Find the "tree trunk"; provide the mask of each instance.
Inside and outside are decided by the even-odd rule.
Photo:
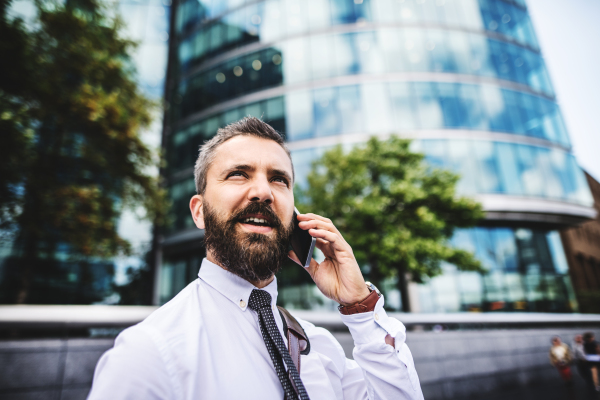
[[[400,292],[402,305],[402,312],[411,312],[410,300],[408,290],[408,283],[407,275],[405,267],[401,267],[398,272],[398,280],[397,285]]]
[[[18,257],[16,266],[19,270],[19,279],[17,283],[17,291],[14,300],[14,304],[26,304],[28,300],[34,274],[34,270],[38,265],[39,260],[37,256],[38,251],[36,239],[28,238],[24,238],[24,245],[21,250],[22,254]]]
[[[41,125],[38,135],[39,141],[35,149],[36,155],[28,170],[24,172],[26,179],[23,209],[17,220],[20,232],[16,243],[18,247],[20,270],[20,277],[14,303],[19,304],[26,304],[29,300],[32,283],[34,277],[40,267],[40,251],[44,250],[50,257],[54,257],[56,235],[49,226],[48,220],[55,210],[47,206],[46,193],[56,190],[58,186],[56,182],[58,174],[58,163],[65,136],[64,131],[60,129],[52,118],[47,118]]]

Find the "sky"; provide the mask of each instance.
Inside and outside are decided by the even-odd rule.
[[[600,25],[598,21],[600,17],[600,0],[527,0],[529,10],[556,94],[557,98],[571,138],[574,153],[581,167],[600,182]]]

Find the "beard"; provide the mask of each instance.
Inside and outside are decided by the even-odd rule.
[[[232,273],[248,281],[253,282],[265,280],[278,272],[287,256],[289,243],[293,229],[293,220],[288,226],[284,226],[271,207],[264,203],[253,202],[246,207],[233,213],[229,219],[225,216],[219,215],[206,201],[203,206],[205,229],[204,241],[207,250],[211,251],[217,263]],[[269,219],[271,227],[274,233],[270,235],[250,232],[244,232],[237,228],[237,224],[241,222],[244,216],[249,214],[261,214]]]

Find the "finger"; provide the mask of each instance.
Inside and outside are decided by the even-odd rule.
[[[340,236],[343,237],[337,228],[330,219],[312,213],[308,213],[306,214],[302,214],[302,217],[298,217],[299,222],[299,226],[303,229],[306,229],[301,225],[303,222],[314,221],[312,220],[320,221],[323,223],[331,226],[331,228],[324,228],[336,233]]]
[[[328,254],[330,253],[330,249],[327,247],[331,244],[328,241],[320,238],[316,238],[316,243],[315,247],[321,251],[326,257],[332,254]]]
[[[331,223],[332,221],[329,219],[316,214],[311,213],[308,213],[304,214],[299,214],[298,216],[298,220],[301,221],[306,221],[314,219],[320,220],[322,221]]]
[[[319,238],[317,238],[317,244],[324,245],[326,245],[330,243],[326,240]]]
[[[318,239],[322,239],[328,242],[327,246],[332,246],[329,248],[336,252],[345,252],[349,255],[353,255],[352,250],[350,247],[341,236],[329,231],[316,229],[311,229],[307,232],[312,236]],[[326,247],[325,244],[320,244],[319,250],[320,248],[321,252],[323,248]]]
[[[338,249],[340,242],[343,242],[343,239],[338,235],[333,232],[321,229],[311,229],[307,232],[313,237],[318,239],[322,239],[332,244]]]
[[[313,229],[318,229],[327,230],[335,233],[341,236],[341,235],[335,226],[330,222],[326,222],[321,220],[311,219],[313,220],[299,222],[299,226],[304,230]]]

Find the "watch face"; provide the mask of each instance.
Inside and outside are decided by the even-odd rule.
[[[368,281],[365,282],[370,291],[374,291],[379,295],[377,296],[381,296],[381,293],[375,285]]]

